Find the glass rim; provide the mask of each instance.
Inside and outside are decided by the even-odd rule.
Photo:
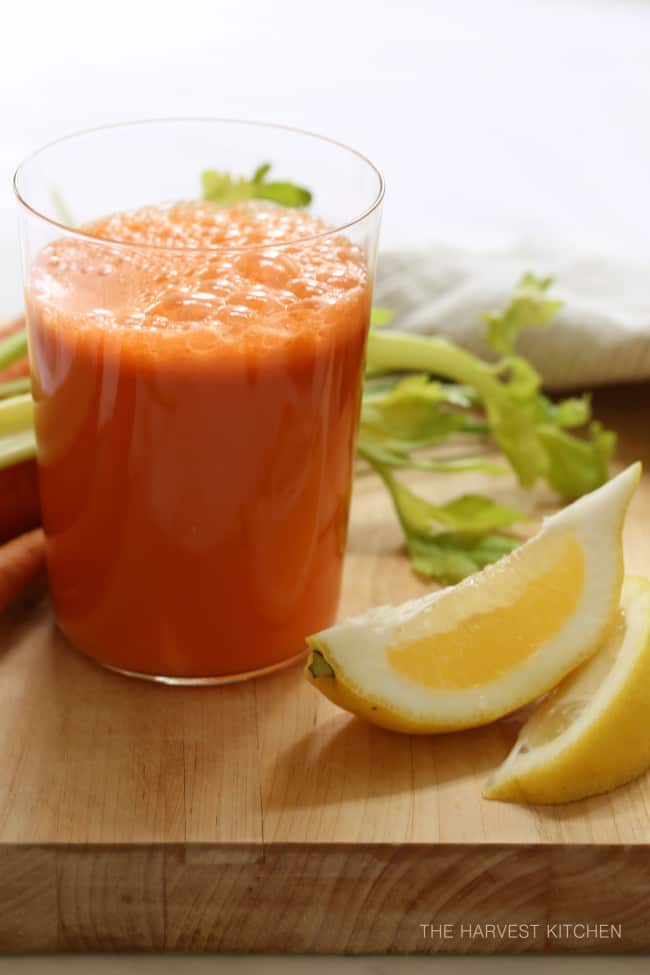
[[[367,156],[343,142],[307,129],[277,123],[229,117],[195,116],[171,116],[117,122],[78,130],[59,137],[39,147],[23,159],[15,169],[12,180],[13,189],[19,205],[32,215],[67,235],[96,244],[102,244],[124,249],[175,253],[238,253],[303,245],[341,233],[361,223],[369,217],[380,207],[385,195],[385,182],[381,171]],[[77,138],[111,130],[151,125],[182,124],[186,123],[203,123],[258,127],[310,138],[318,142],[323,142],[343,150],[365,163],[377,178],[377,191],[373,200],[363,211],[346,221],[312,234],[240,246],[220,245],[201,246],[165,245],[123,241],[91,234],[45,214],[28,202],[19,186],[19,182],[28,165],[49,149]]]

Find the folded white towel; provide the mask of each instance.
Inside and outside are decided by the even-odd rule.
[[[375,304],[395,310],[394,327],[421,333],[445,335],[482,356],[491,355],[484,341],[483,312],[502,308],[508,301],[521,274],[527,270],[539,276],[553,275],[555,281],[548,295],[562,299],[565,304],[551,325],[526,330],[519,338],[517,348],[530,359],[542,375],[547,389],[585,388],[600,384],[650,378],[650,264],[634,259],[596,255],[533,241],[522,241],[514,245],[478,251],[438,245],[386,253],[380,256]]]

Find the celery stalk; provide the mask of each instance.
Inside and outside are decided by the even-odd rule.
[[[472,387],[482,401],[490,431],[523,486],[529,487],[539,478],[544,479],[568,501],[594,489],[607,479],[609,459],[615,446],[615,435],[592,422],[586,437],[576,437],[566,430],[565,414],[576,412],[577,401],[571,400],[554,405],[541,393],[539,376],[527,360],[511,353],[495,364],[488,363],[446,340],[390,331],[370,331],[367,349],[367,363],[372,369],[387,372],[424,372]],[[590,420],[589,405],[585,400],[579,402],[581,424]]]
[[[6,399],[0,401],[0,438],[13,435],[31,429],[33,425],[33,404],[30,392]]]
[[[19,332],[11,335],[0,342],[0,372],[17,362],[26,357],[28,353],[26,332],[23,330]]]
[[[0,382],[0,399],[8,399],[31,390],[31,381],[29,377],[25,376],[21,376],[4,382]]]
[[[36,455],[36,445],[34,433],[30,428],[19,432],[0,437],[0,470],[4,469],[28,460],[33,459]]]
[[[470,353],[442,338],[436,337],[426,337],[395,331],[379,331],[371,330],[368,337],[366,360],[367,366],[374,370],[385,372],[403,371],[408,372],[428,372],[471,387],[484,399],[501,398],[502,393],[501,384],[494,374],[493,369]]]

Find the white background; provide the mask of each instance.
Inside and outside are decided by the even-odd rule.
[[[337,0],[209,0],[74,2],[67,0],[18,0],[4,6],[0,50],[0,316],[19,310],[15,211],[9,180],[16,163],[35,147],[70,130],[119,120],[183,114],[256,118],[307,127],[346,141],[368,154],[384,171],[388,184],[383,246],[496,230],[533,229],[552,237],[586,237],[650,247],[650,3],[639,0]],[[431,971],[501,970],[501,961],[367,961],[345,964],[340,971]],[[186,960],[111,962],[96,960],[97,971],[195,970]],[[8,971],[69,971],[70,962],[34,963],[10,959]],[[507,970],[557,970],[558,962],[513,961]],[[646,971],[646,960],[624,959],[614,970]],[[225,971],[217,962],[198,963],[201,971]],[[567,962],[577,974],[585,961]],[[295,961],[290,971],[312,967]],[[89,963],[79,960],[79,971],[89,971]],[[277,961],[275,971],[286,971],[286,963]],[[242,961],[236,971],[253,971]]]
[[[0,150],[0,314],[11,312],[20,301],[15,252],[16,224],[9,178],[17,162],[36,146],[74,129],[126,119],[181,114],[250,117],[304,126],[346,141],[368,154],[384,171],[388,185],[383,234],[383,247],[507,228],[532,228],[546,235],[597,238],[601,247],[611,240],[650,246],[650,4],[644,0],[235,0],[115,0],[101,4],[87,0],[22,0],[12,3],[0,45],[0,90],[3,129]]]

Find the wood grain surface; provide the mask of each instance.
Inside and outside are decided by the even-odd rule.
[[[434,737],[403,737],[373,727],[336,709],[303,681],[300,666],[254,682],[211,689],[179,689],[136,682],[105,672],[68,647],[56,630],[47,599],[33,593],[0,622],[0,950],[109,950],[381,952],[464,952],[650,949],[650,775],[610,795],[559,807],[526,807],[483,801],[480,790],[490,770],[505,757],[522,718],[518,715],[481,730]],[[343,616],[381,602],[396,602],[428,589],[411,573],[386,493],[374,476],[360,472],[356,482],[341,612]],[[643,458],[650,472],[650,386],[605,391],[596,398],[596,412],[620,433],[619,465]],[[625,529],[627,571],[650,572],[650,473],[645,474]],[[491,483],[500,496],[542,514],[553,510],[553,498],[544,488],[527,495],[507,477]],[[433,480],[438,499],[481,486],[466,475]],[[538,925],[525,937],[504,931],[504,922]],[[502,924],[486,936],[472,936],[466,925]],[[446,933],[427,930],[448,923]]]

